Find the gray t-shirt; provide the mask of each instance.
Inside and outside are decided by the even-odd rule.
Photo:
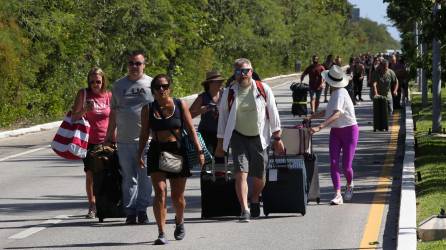
[[[117,142],[122,143],[136,143],[139,139],[141,124],[141,110],[143,106],[153,101],[153,97],[151,93],[150,85],[152,78],[144,74],[141,78],[135,81],[132,81],[126,76],[116,81],[112,89],[112,96],[111,109],[116,112],[117,138]]]

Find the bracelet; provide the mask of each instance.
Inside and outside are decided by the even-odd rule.
[[[281,137],[273,137],[272,139],[275,141],[280,141],[281,139]]]
[[[202,150],[198,150],[197,153],[201,155],[201,154],[204,155],[204,150],[200,149]]]

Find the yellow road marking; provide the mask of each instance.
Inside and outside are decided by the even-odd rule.
[[[399,123],[400,117],[400,113],[394,113],[392,120],[392,125],[390,129],[390,140],[387,152],[376,188],[372,204],[370,208],[367,224],[365,226],[363,236],[361,241],[360,248],[374,248],[379,240],[379,235],[386,201],[386,197],[390,190],[392,181],[389,177],[394,163],[398,140],[398,135],[400,127]]]

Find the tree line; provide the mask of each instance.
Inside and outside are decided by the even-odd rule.
[[[442,0],[383,0],[389,4],[387,14],[401,33],[401,44],[405,58],[411,67],[411,75],[414,79],[416,72],[416,68],[424,68],[428,78],[432,78],[432,40],[435,37],[443,43],[441,50],[442,77],[443,83],[446,79],[446,49],[444,45],[446,38],[446,1]],[[433,9],[436,2],[442,3],[442,8],[439,10],[437,15],[433,15]],[[420,47],[422,43],[425,47],[425,53],[421,54]],[[416,27],[418,30],[418,35],[415,31]]]
[[[244,1],[228,0],[137,0],[129,1],[107,0],[0,0],[0,128],[23,125],[58,119],[71,107],[77,88],[86,87],[86,75],[91,66],[99,66],[106,72],[110,83],[126,73],[126,54],[132,50],[144,50],[147,58],[146,74],[168,73],[174,80],[176,97],[200,91],[200,84],[207,70],[217,69],[229,77],[233,60],[240,57],[246,57],[252,60],[255,70],[263,77],[293,72],[297,60],[307,65],[312,54],[316,53],[322,58],[329,54],[339,55],[346,59],[353,54],[364,52],[378,53],[389,47],[398,47],[398,43],[392,39],[383,26],[366,19],[355,22],[350,21],[352,6],[345,0],[248,0]]]

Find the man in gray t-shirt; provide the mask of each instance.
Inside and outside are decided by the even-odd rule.
[[[122,182],[123,202],[127,217],[126,224],[144,224],[148,223],[147,208],[150,204],[152,189],[151,182],[147,174],[147,170],[139,167],[139,163],[136,158],[138,147],[138,142],[141,126],[141,110],[143,106],[153,101],[150,89],[152,78],[144,74],[145,60],[143,53],[139,52],[133,52],[128,58],[128,74],[114,83],[112,91],[112,97],[111,110],[106,140],[107,143],[112,143],[115,132],[118,151],[118,155],[122,176]]]

